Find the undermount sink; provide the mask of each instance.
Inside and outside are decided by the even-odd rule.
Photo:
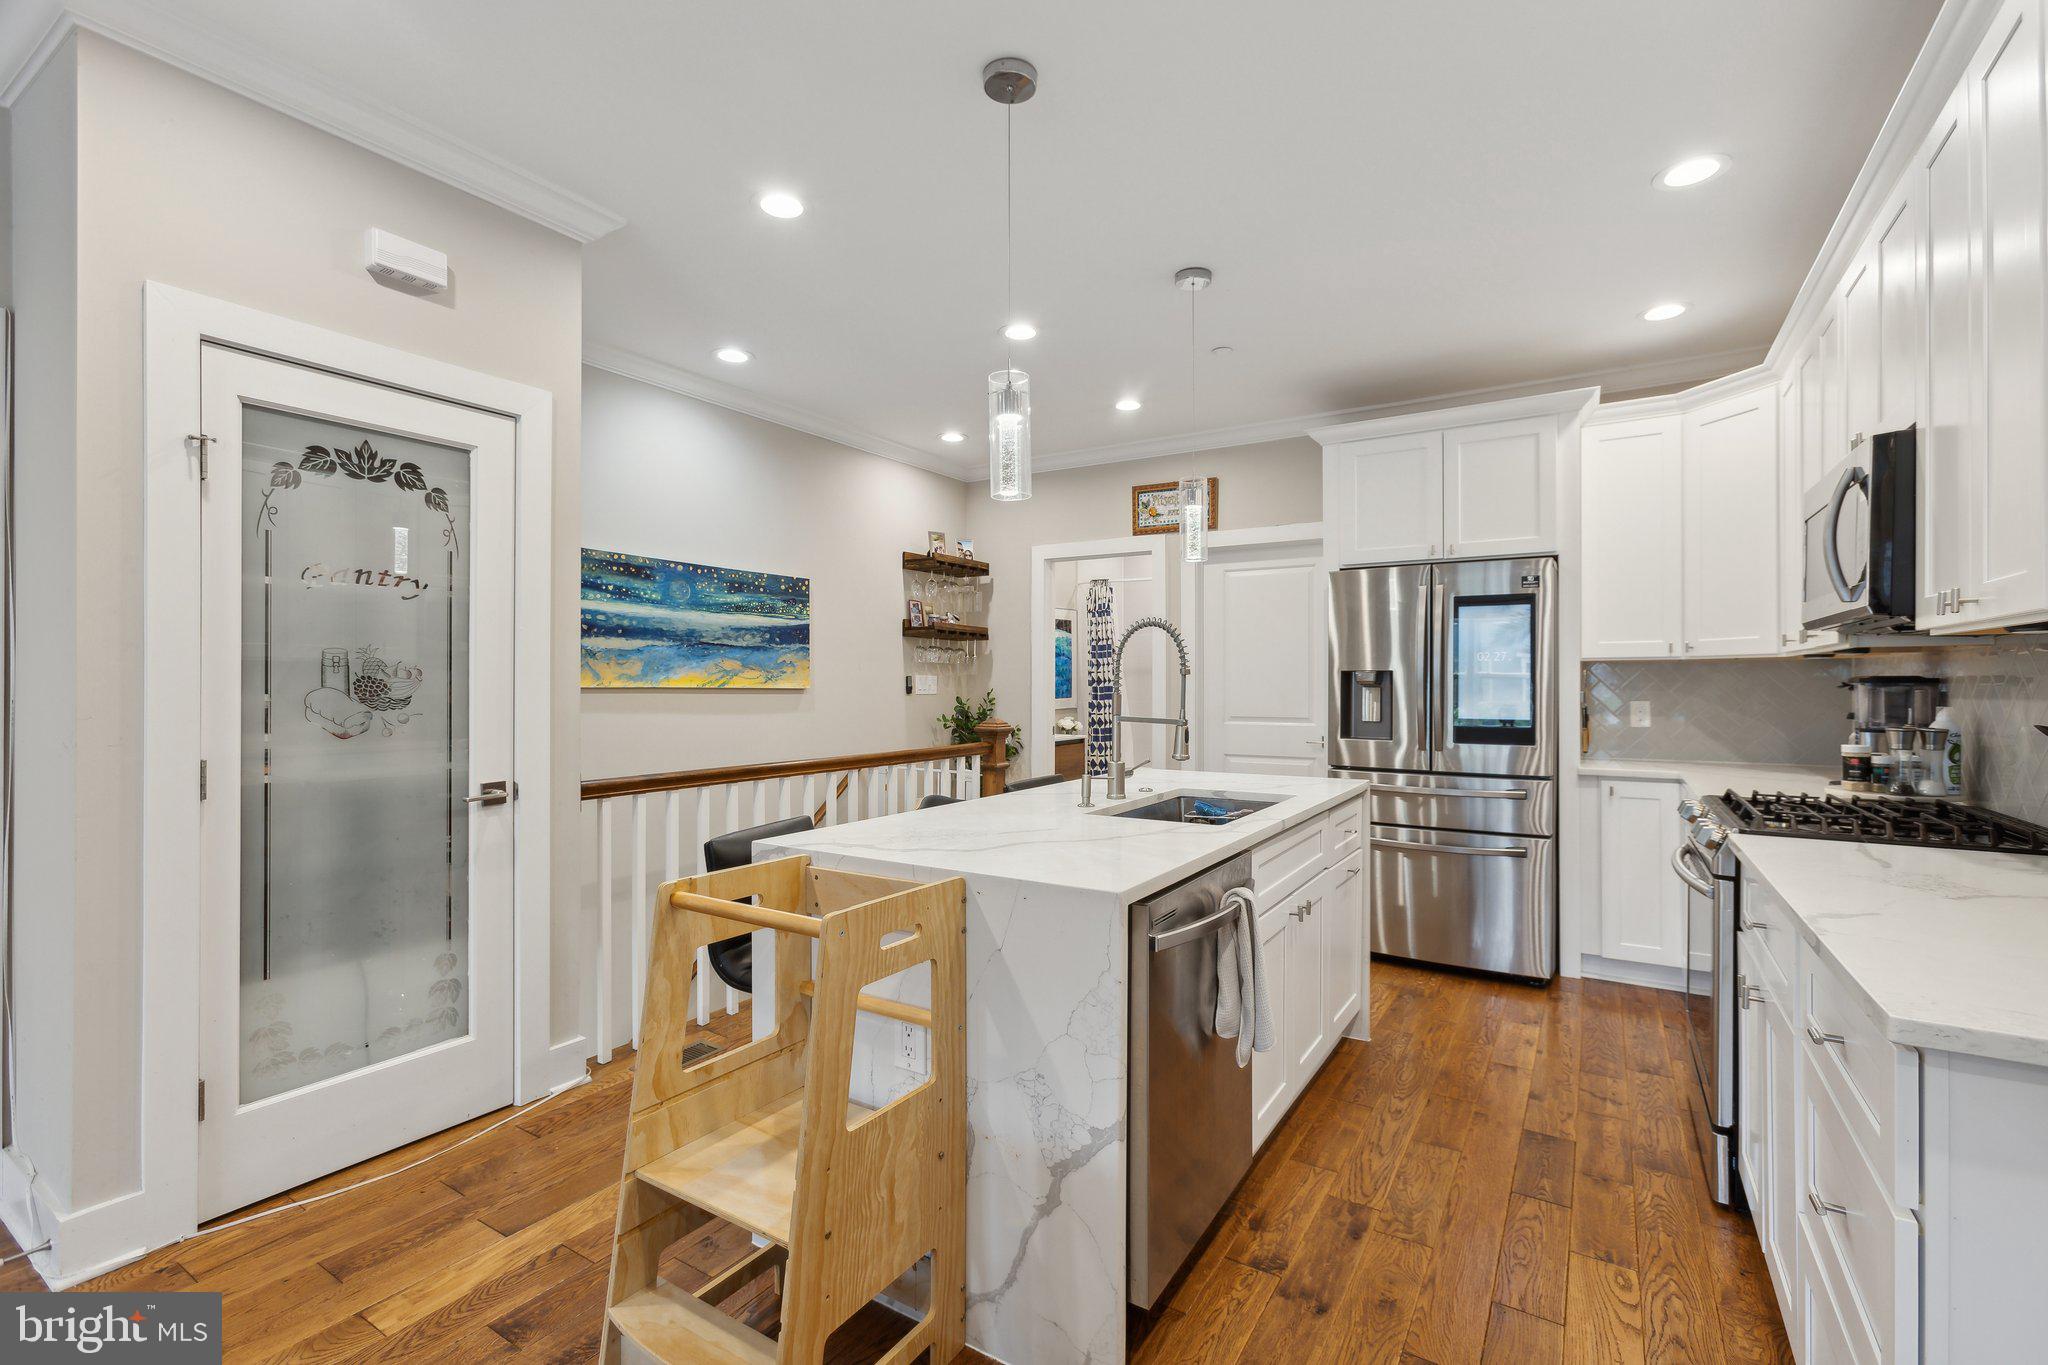
[[[1201,793],[1180,793],[1137,806],[1102,813],[1117,817],[1175,823],[1222,825],[1278,803],[1278,799],[1253,799]]]

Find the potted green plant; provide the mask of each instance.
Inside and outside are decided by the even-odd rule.
[[[956,696],[951,712],[938,717],[939,724],[947,729],[953,743],[966,744],[982,742],[982,737],[977,732],[977,727],[997,714],[995,692],[991,689],[980,702],[971,704],[963,697]],[[1021,751],[1021,745],[1013,734],[1006,745],[1006,757],[1014,760]]]

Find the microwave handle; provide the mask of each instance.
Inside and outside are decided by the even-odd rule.
[[[1833,587],[1842,603],[1853,602],[1863,585],[1865,574],[1860,574],[1854,586],[1848,582],[1840,559],[1838,524],[1849,490],[1859,485],[1867,488],[1868,475],[1859,465],[1844,470],[1830,499],[1828,513],[1823,524],[1823,560]]]

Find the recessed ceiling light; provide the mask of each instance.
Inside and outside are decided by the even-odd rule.
[[[1658,322],[1675,318],[1688,311],[1684,303],[1667,302],[1655,305],[1645,311],[1641,316],[1645,321]]]
[[[804,204],[795,196],[785,192],[769,192],[761,196],[757,202],[761,210],[771,216],[781,219],[791,219],[801,216],[804,211]]]
[[[732,364],[743,364],[749,362],[752,358],[751,353],[738,347],[732,346],[720,347],[715,353],[717,359]]]
[[[1728,160],[1720,155],[1708,154],[1687,158],[1671,166],[1657,176],[1656,182],[1661,188],[1674,189],[1689,188],[1703,183],[1721,174],[1728,166]]]
[[[1014,341],[1027,341],[1036,337],[1038,330],[1034,325],[1027,321],[1019,321],[1008,324],[1003,330],[1002,334],[1008,339]]]
[[[1139,410],[1142,406],[1141,401],[1133,397],[1125,397],[1116,401],[1114,405],[1116,410],[1122,412],[1130,412]]]
[[[964,434],[957,430],[948,430],[941,433],[940,439],[947,443],[959,443],[965,440]]]
[[[1212,355],[1224,356],[1231,355],[1234,351],[1234,346],[1227,345],[1218,345],[1211,348]]]

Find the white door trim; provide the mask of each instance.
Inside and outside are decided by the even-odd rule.
[[[550,1047],[551,631],[553,396],[548,392],[150,281],[145,285],[143,666],[141,1183],[131,1215],[110,1220],[98,1245],[60,1248],[59,1274],[116,1260],[188,1235],[197,1227],[199,1140],[196,1094],[199,1066],[199,727],[197,697],[176,682],[201,675],[199,461],[188,436],[198,432],[200,344],[212,341],[500,414],[515,420],[514,777],[522,793],[513,811],[514,1099],[523,1103],[572,1082],[581,1075],[581,1047]]]
[[[1190,681],[1189,715],[1196,717],[1206,715],[1205,669],[1201,625],[1205,603],[1202,584],[1202,564],[1180,563],[1179,583],[1180,623],[1187,638],[1194,674]],[[1309,546],[1330,567],[1324,544],[1324,523],[1298,523],[1212,532],[1208,539],[1209,549],[1262,549],[1279,550],[1291,546]],[[1213,753],[1210,747],[1211,737],[1198,730],[1194,739],[1194,762],[1198,768],[1212,770]]]
[[[1051,662],[1048,651],[1041,647],[1050,632],[1051,617],[1047,589],[1047,569],[1055,561],[1150,554],[1155,581],[1160,585],[1161,613],[1169,613],[1170,604],[1167,598],[1169,546],[1179,543],[1173,536],[1149,535],[1033,546],[1031,552],[1030,586],[1031,594],[1031,688],[1023,752],[1031,776],[1047,775],[1053,772],[1051,746],[1045,735],[1050,726]],[[1166,668],[1153,669],[1154,689],[1151,715],[1167,714]],[[1087,624],[1085,618],[1077,618],[1077,648],[1085,647]],[[1077,705],[1085,709],[1085,698],[1077,698]]]

